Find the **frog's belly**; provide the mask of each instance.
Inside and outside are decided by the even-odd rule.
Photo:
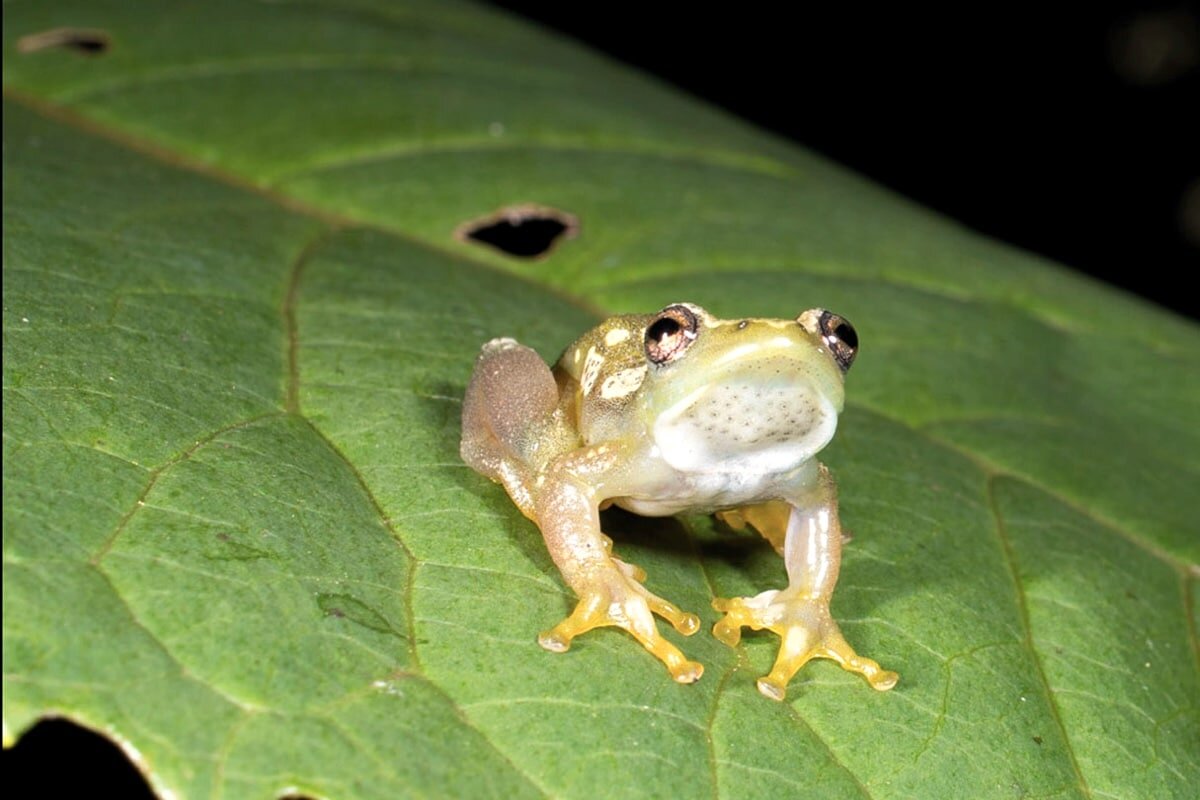
[[[796,494],[799,489],[816,479],[818,472],[817,461],[808,461],[790,470],[766,473],[741,470],[728,472],[682,473],[677,472],[645,494],[613,498],[614,503],[624,509],[646,516],[668,516],[686,512],[695,513],[710,513],[718,510],[748,505],[773,499],[785,499]]]

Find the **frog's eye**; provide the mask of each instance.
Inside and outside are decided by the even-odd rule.
[[[673,305],[661,311],[645,330],[645,349],[648,359],[655,364],[663,364],[679,357],[696,338],[698,323],[696,315],[684,305]]]
[[[848,321],[839,315],[826,311],[819,316],[818,325],[822,339],[830,351],[843,372],[848,371],[856,356],[858,348],[858,339],[856,331]]]

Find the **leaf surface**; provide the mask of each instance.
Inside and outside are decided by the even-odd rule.
[[[459,3],[228,2],[4,4],[4,727],[6,744],[45,715],[66,715],[117,739],[164,797],[594,796],[835,797],[1186,797],[1200,781],[1200,685],[1195,627],[1200,469],[1200,333],[1193,324],[955,226],[824,162],[507,16]],[[460,400],[480,342],[507,334],[552,358],[603,313],[652,309],[686,298],[724,316],[788,316],[820,304],[852,318],[863,339],[838,437],[823,457],[840,480],[843,522],[853,531],[833,609],[854,645],[903,676],[895,691],[879,694],[827,662],[807,666],[778,705],[753,689],[774,656],[774,638],[750,635],[735,652],[703,633],[677,643],[708,668],[698,685],[681,688],[622,633],[592,632],[562,657],[543,653],[533,639],[572,605],[535,528],[457,457]],[[710,599],[780,586],[783,566],[765,543],[717,531],[710,519],[650,520],[616,514],[605,522],[621,553],[647,569],[654,590],[713,623]],[[580,233],[532,262],[454,236],[461,224],[527,202],[576,215]],[[109,48],[91,57],[60,46],[23,53],[20,37],[65,26],[106,31]]]

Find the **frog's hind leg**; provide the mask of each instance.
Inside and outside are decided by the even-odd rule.
[[[783,555],[787,529],[792,507],[784,501],[771,501],[717,512],[715,516],[735,530],[743,530],[748,524],[760,533],[774,548],[778,554]]]
[[[502,483],[514,502],[526,516],[532,518],[533,502],[530,492],[527,448],[536,434],[546,426],[558,403],[558,389],[551,370],[536,352],[510,338],[499,338],[487,342],[482,348],[464,398],[462,418],[461,458],[472,468],[495,481]]]

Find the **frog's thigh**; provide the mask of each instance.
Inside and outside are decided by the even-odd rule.
[[[532,509],[529,493],[526,449],[553,413],[558,403],[558,388],[550,369],[535,351],[510,339],[494,339],[483,346],[466,392],[463,405],[460,455],[466,463],[480,473],[503,484],[522,511],[529,515]]]
[[[766,538],[781,556],[783,552],[792,506],[784,501],[776,500],[717,512],[718,518],[735,529],[742,529],[748,524]]]
[[[558,404],[558,387],[549,368],[538,353],[511,339],[491,339],[480,353],[462,404],[462,457],[470,466],[496,478],[496,463],[501,460],[521,457],[520,449],[529,432],[554,411]]]

